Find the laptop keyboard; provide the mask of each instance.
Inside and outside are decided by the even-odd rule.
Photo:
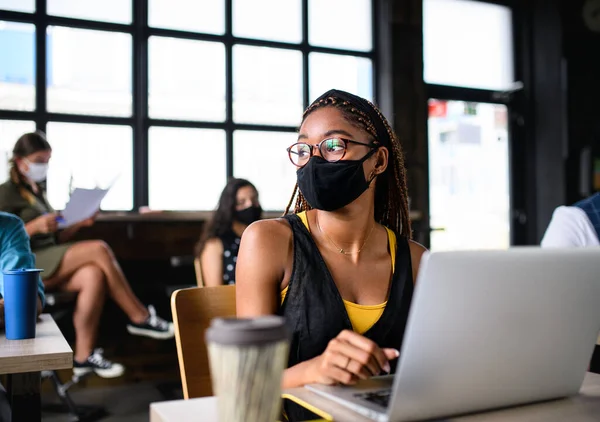
[[[389,403],[391,392],[392,391],[389,389],[377,391],[365,393],[355,394],[355,397],[374,403],[383,407],[387,408]]]

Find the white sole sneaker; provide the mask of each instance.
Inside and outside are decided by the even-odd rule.
[[[143,336],[159,340],[163,340],[172,339],[174,336],[174,331],[172,323],[169,323],[169,330],[164,332],[153,330],[136,327],[128,324],[127,326],[127,330],[130,334],[134,335]]]
[[[114,362],[111,368],[106,369],[94,368],[87,367],[79,368],[73,368],[73,372],[75,376],[79,377],[93,372],[102,378],[114,378],[122,376],[126,369],[121,365]]]

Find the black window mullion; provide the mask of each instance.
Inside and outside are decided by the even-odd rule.
[[[148,139],[148,23],[148,0],[134,0],[132,4],[133,10],[133,22],[134,26],[133,39],[132,93],[134,122],[133,129],[133,143],[134,161],[133,165],[134,195],[134,210],[142,206],[148,205],[149,199]]]
[[[380,100],[378,97],[380,93],[379,78],[375,76],[378,75],[379,65],[377,58],[380,58],[379,49],[380,51],[379,34],[379,29],[376,21],[379,14],[379,0],[372,0],[371,6],[371,14],[372,12],[371,21],[372,43],[372,51],[373,57],[371,61],[372,65],[372,79],[373,99],[375,104],[379,104]]]
[[[48,120],[47,111],[47,97],[46,93],[47,83],[47,43],[46,39],[47,27],[47,18],[46,14],[47,4],[47,0],[36,0],[35,25],[35,38],[36,42],[35,47],[36,55],[35,59],[36,75],[36,88],[35,86],[36,97],[34,117],[37,129],[45,132]]]
[[[226,80],[226,119],[225,123],[226,137],[226,177],[230,178],[234,176],[233,135],[234,128],[233,115],[233,56],[232,51],[233,47],[232,24],[232,0],[225,0],[225,36],[226,62],[225,66]]]
[[[308,9],[308,0],[302,0],[302,41],[301,45],[303,56],[303,100],[304,110],[308,107],[310,96],[309,83],[310,85],[309,66],[309,53],[310,51],[308,39],[309,24]]]

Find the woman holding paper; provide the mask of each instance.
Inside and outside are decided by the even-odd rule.
[[[46,196],[46,176],[52,150],[42,131],[21,135],[14,148],[9,180],[0,186],[0,210],[17,215],[25,222],[25,228],[30,237],[32,250],[36,256],[36,266],[43,269],[42,278],[47,291],[58,290],[78,293],[74,316],[76,343],[74,359],[74,372],[78,375],[93,371],[102,377],[116,377],[124,373],[122,365],[111,362],[103,357],[100,349],[94,349],[105,296],[107,292],[130,319],[127,329],[131,334],[145,336],[157,339],[168,339],[174,336],[172,324],[157,316],[152,306],[145,307],[133,293],[109,246],[98,240],[67,243],[80,228],[94,224],[94,217],[59,231],[60,216],[49,203]]]

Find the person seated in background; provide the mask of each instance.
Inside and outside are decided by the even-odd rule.
[[[29,238],[26,232],[23,222],[18,217],[4,212],[0,212],[0,329],[4,329],[4,293],[3,272],[12,270],[36,268],[34,256],[31,251],[30,247]],[[11,411],[9,402],[5,391],[0,383],[0,421],[11,421]],[[40,278],[38,278],[38,296],[37,307],[38,315],[40,314],[45,304],[45,299],[44,286]]]
[[[9,180],[0,186],[0,210],[15,214],[23,220],[29,236],[37,267],[43,269],[42,278],[46,291],[56,291],[78,292],[73,319],[76,337],[74,360],[74,374],[79,375],[92,372],[106,378],[120,376],[124,371],[123,366],[107,360],[95,346],[100,318],[107,293],[126,314],[130,321],[127,325],[128,333],[159,339],[169,339],[175,336],[172,324],[157,316],[152,306],[145,307],[133,292],[109,246],[100,240],[91,240],[68,243],[77,231],[94,223],[93,218],[59,231],[57,220],[59,216],[50,205],[46,196],[46,176],[52,152],[51,147],[42,131],[22,135],[14,146]]]
[[[600,191],[594,194],[577,202],[571,206],[561,206],[555,209],[552,218],[541,242],[541,247],[549,248],[554,247],[564,248],[577,247],[600,247]],[[597,345],[591,359],[589,370],[593,372],[600,373],[600,345]]]
[[[427,249],[411,240],[405,165],[401,145],[388,123],[376,106],[364,99],[343,91],[330,90],[314,101],[304,113],[296,143],[287,149],[291,164],[297,168],[297,183],[283,218],[259,221],[248,227],[242,238],[237,264],[236,291],[237,316],[241,318],[277,314],[285,317],[293,333],[288,364],[281,381],[284,389],[312,383],[335,384],[353,384],[359,379],[394,371],[394,363],[399,354],[421,257]],[[294,215],[288,213],[295,197]]]
[[[203,281],[205,286],[214,286],[235,284],[235,271],[240,239],[245,229],[252,223],[261,218],[262,210],[259,201],[259,195],[254,185],[247,180],[234,178],[228,182],[221,194],[217,208],[211,219],[205,226],[196,248],[195,254],[200,260]]]
[[[595,194],[578,202],[571,206],[560,206],[554,211],[552,219],[541,242],[541,247],[577,247],[600,246],[600,192]]]

